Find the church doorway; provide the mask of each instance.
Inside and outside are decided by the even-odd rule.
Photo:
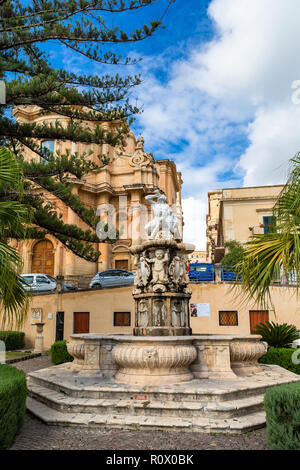
[[[47,274],[53,276],[54,272],[54,251],[53,244],[48,240],[43,240],[36,243],[33,248],[32,263],[32,273],[42,273]]]
[[[128,260],[126,259],[122,259],[124,260],[116,260],[115,263],[115,269],[123,269],[128,270]]]

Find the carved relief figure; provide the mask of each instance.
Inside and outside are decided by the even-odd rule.
[[[183,282],[184,284],[188,284],[189,282],[189,273],[188,275],[189,269],[189,262],[188,257],[184,254],[181,255],[181,256],[183,271]]]
[[[178,300],[174,300],[172,303],[171,310],[171,316],[172,326],[175,327],[183,326],[182,321],[182,309],[183,311],[182,301]]]
[[[149,346],[143,350],[143,361],[147,367],[151,368],[155,368],[157,365],[158,356],[157,349],[154,347]]]
[[[153,326],[163,326],[165,325],[166,317],[166,309],[165,304],[163,300],[155,300],[153,304]]]
[[[134,261],[134,265],[137,267],[137,271],[134,283],[137,287],[146,286],[148,283],[151,271],[150,267],[145,257],[143,256],[135,255]]]
[[[169,269],[169,273],[171,277],[172,282],[177,286],[181,285],[185,285],[189,283],[188,272],[189,261],[185,255],[176,255],[173,259]]]
[[[147,327],[148,325],[148,304],[146,300],[141,299],[139,302],[138,307],[138,325],[141,327]]]
[[[179,256],[175,256],[172,261],[169,268],[169,275],[170,273],[171,280],[175,285],[179,285],[181,278],[181,270],[182,272],[181,260]]]
[[[169,260],[169,254],[168,250],[164,251],[163,249],[156,249],[155,252],[155,257],[152,259],[145,259],[148,263],[153,265],[152,268],[152,281],[150,281],[154,284],[159,283],[168,283],[167,267]]]

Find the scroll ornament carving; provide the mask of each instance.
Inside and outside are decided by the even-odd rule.
[[[74,357],[75,360],[84,360],[85,356],[85,343],[76,342],[72,342],[72,341],[67,343],[67,349],[70,355]]]
[[[143,167],[152,166],[155,162],[153,155],[150,152],[149,154],[144,151],[144,140],[142,136],[139,136],[137,140],[135,151],[131,158],[130,159],[130,165],[133,167]]]

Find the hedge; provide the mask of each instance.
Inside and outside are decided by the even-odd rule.
[[[25,334],[24,332],[14,331],[0,331],[0,341],[4,341],[4,342],[6,346],[6,350],[9,351],[21,349],[24,349],[25,345]]]
[[[4,364],[0,364],[0,449],[6,449],[10,447],[13,441],[15,436],[23,425],[26,408],[26,397],[27,393],[25,373],[21,370],[19,370],[14,367]]]
[[[67,349],[66,340],[61,340],[63,341],[57,341],[53,343],[50,349],[51,359],[53,363],[57,365],[60,364],[73,361],[74,358],[68,353]]]
[[[283,348],[279,348],[271,347],[264,356],[259,359],[259,363],[266,364],[273,364],[278,365],[296,374],[300,375],[300,364],[294,364],[292,361],[292,356],[296,349]],[[299,357],[300,359],[300,352]]]
[[[300,383],[298,382],[279,386],[268,389],[265,395],[264,402],[266,413],[266,423],[267,427],[266,432],[267,445],[270,450],[300,450]]]

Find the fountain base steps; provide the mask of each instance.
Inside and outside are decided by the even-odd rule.
[[[265,416],[263,402],[265,390],[272,386],[300,380],[299,376],[277,366],[263,366],[261,373],[232,380],[193,380],[189,382],[157,387],[118,384],[111,379],[79,375],[66,364],[30,373],[28,379],[28,396],[27,407],[30,412],[49,425],[78,426],[111,427],[129,429],[144,428],[151,429],[182,430],[198,432],[244,432],[265,426]]]

